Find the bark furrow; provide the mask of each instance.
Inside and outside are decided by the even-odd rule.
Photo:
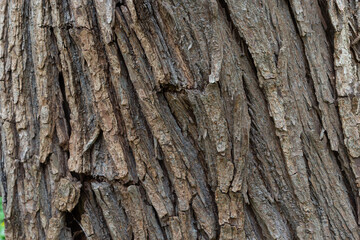
[[[360,4],[353,0],[306,1],[300,0],[198,0],[30,0],[2,0],[0,4],[0,162],[1,193],[4,201],[7,239],[271,239],[359,239],[360,173],[359,52]]]

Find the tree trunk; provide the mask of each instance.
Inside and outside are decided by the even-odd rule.
[[[360,34],[360,2],[352,0],[64,0],[0,0],[0,141],[2,193],[6,218],[6,239],[290,239],[360,239],[358,221],[360,205]]]

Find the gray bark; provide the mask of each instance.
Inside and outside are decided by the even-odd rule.
[[[289,239],[360,239],[358,221],[360,210],[359,186],[360,164],[360,2],[352,0],[119,0],[0,0],[0,163],[1,191],[4,201],[7,239]]]

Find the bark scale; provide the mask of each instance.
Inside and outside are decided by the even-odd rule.
[[[28,0],[1,0],[0,5],[0,119],[1,191],[4,201],[7,239],[342,239],[359,239],[360,115],[360,3],[354,0],[244,0]]]

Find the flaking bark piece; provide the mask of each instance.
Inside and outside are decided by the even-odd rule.
[[[80,190],[82,186],[81,182],[76,182],[70,179],[66,178],[62,178],[59,182],[58,187],[56,193],[55,202],[55,206],[58,210],[71,212],[77,204],[80,196]]]

